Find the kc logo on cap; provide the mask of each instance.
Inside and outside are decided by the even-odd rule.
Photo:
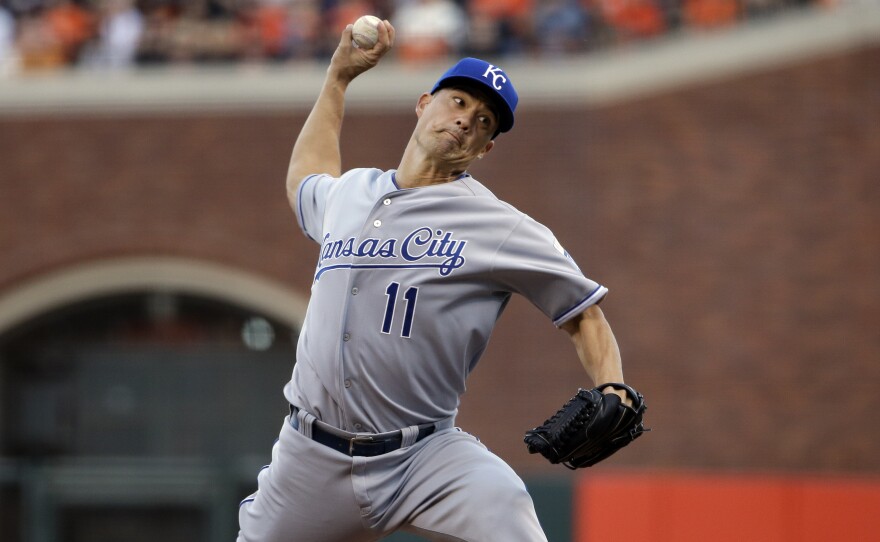
[[[431,90],[431,94],[442,88],[458,83],[476,83],[489,90],[489,94],[493,97],[499,113],[499,124],[498,133],[510,131],[514,123],[514,112],[518,102],[518,95],[512,83],[506,73],[500,68],[488,62],[475,58],[469,57],[461,60],[444,73]]]
[[[487,69],[483,76],[487,78],[491,74],[493,79],[492,82],[492,86],[497,90],[501,90],[502,87],[498,84],[498,80],[501,80],[502,84],[507,82],[507,78],[501,69],[489,64]]]

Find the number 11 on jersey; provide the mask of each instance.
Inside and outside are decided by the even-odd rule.
[[[409,287],[402,296],[406,302],[403,324],[401,332],[401,337],[410,338],[412,330],[412,326],[418,291],[418,287]],[[387,302],[382,327],[381,332],[385,334],[390,334],[396,305],[400,288],[400,284],[396,282],[391,282],[386,289]]]

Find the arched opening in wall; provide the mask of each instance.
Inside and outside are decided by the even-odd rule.
[[[288,407],[281,392],[294,364],[298,327],[283,318],[200,292],[165,287],[120,289],[76,300],[37,314],[0,333],[0,492],[3,539],[12,542],[141,541],[198,541],[227,540],[235,538],[238,502],[256,489],[256,472],[271,460],[268,456]]]

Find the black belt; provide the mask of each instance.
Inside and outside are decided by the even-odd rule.
[[[401,430],[383,434],[358,434],[348,438],[334,434],[322,428],[316,421],[311,427],[311,438],[315,441],[349,456],[360,456],[371,457],[381,455],[401,448],[403,441],[403,435]],[[434,433],[436,429],[435,423],[419,424],[415,443]],[[295,417],[298,410],[296,406],[291,406],[291,416]]]

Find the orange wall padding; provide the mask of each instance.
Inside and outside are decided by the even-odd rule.
[[[775,476],[703,474],[598,474],[586,473],[577,482],[574,498],[574,529],[576,542],[608,542],[637,540],[641,542],[741,542],[746,540],[761,542],[826,542],[832,540],[864,541],[876,540],[880,529],[880,479]]]

